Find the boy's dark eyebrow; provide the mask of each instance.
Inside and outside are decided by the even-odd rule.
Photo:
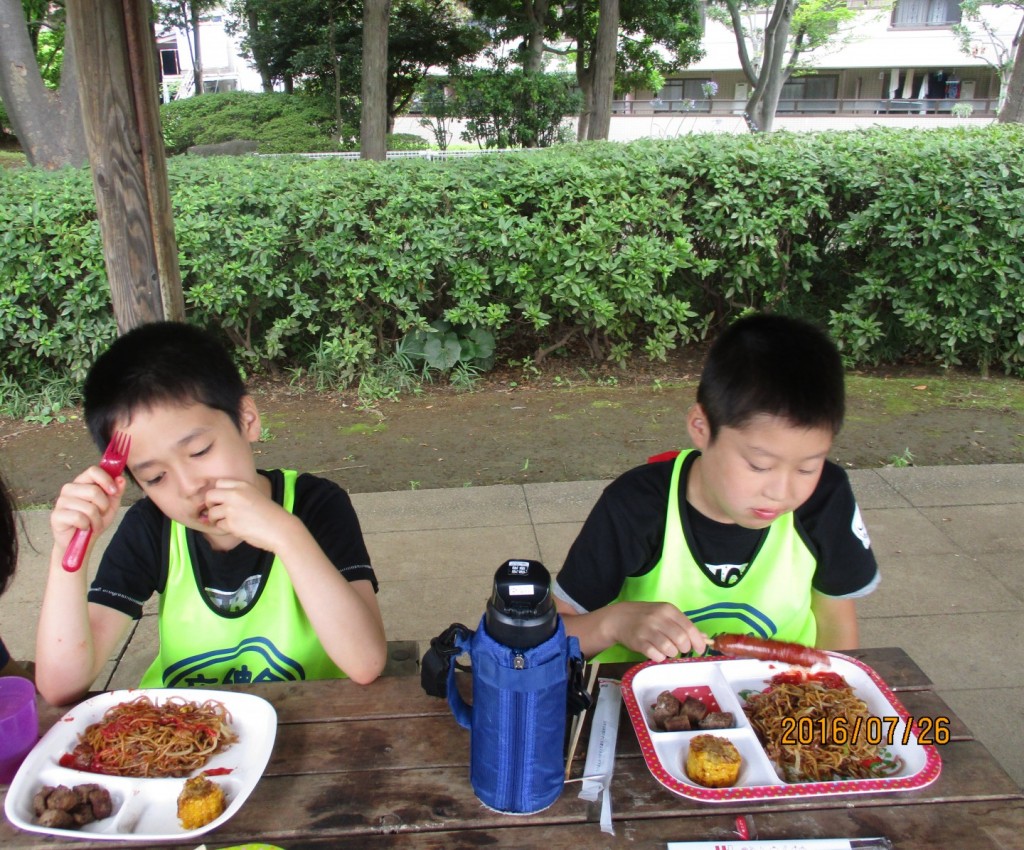
[[[198,427],[184,436],[175,443],[175,447],[181,447],[210,429],[206,427]],[[138,464],[131,464],[131,470],[134,474],[158,463],[156,460],[149,460]]]
[[[822,452],[807,456],[800,459],[801,462],[815,461],[820,459],[827,458],[831,450],[831,448]],[[775,458],[779,456],[766,448],[758,446],[751,446],[750,449],[759,454]]]

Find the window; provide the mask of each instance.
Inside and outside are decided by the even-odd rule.
[[[655,111],[710,111],[711,105],[704,91],[704,86],[710,79],[684,79],[668,80],[652,102]]]
[[[778,112],[834,112],[839,108],[835,99],[838,86],[838,77],[833,75],[806,75],[791,78],[783,85],[778,106]]]
[[[960,0],[898,0],[893,13],[892,22],[893,27],[948,27],[961,21],[962,13],[960,7]]]
[[[181,72],[178,60],[178,52],[176,48],[160,48],[160,55],[161,68],[163,76],[178,76]]]
[[[233,79],[217,79],[213,80],[203,80],[203,89],[204,93],[212,93],[233,91],[237,91],[237,80]]]
[[[807,75],[808,76],[792,77],[784,84],[781,94],[781,99],[827,99],[836,97],[837,85],[837,76]]]

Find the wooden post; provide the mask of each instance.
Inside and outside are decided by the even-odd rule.
[[[184,320],[184,305],[159,117],[153,39],[149,20],[150,0],[68,0],[66,25],[72,30],[76,47],[80,97],[106,266],[118,328],[122,333],[137,325],[156,320]]]

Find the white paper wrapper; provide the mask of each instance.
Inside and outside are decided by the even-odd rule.
[[[621,703],[621,690],[619,681],[601,678],[599,682],[598,696],[593,716],[587,755],[584,770],[584,778],[579,798],[594,802],[601,796],[601,828],[603,832],[613,835],[610,789],[614,763]]]

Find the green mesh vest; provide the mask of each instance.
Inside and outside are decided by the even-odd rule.
[[[142,679],[140,687],[193,687],[255,682],[345,677],[327,655],[295,593],[283,564],[275,557],[254,601],[243,612],[219,612],[208,602],[189,554],[185,526],[171,521],[167,583],[159,605],[159,653]],[[292,513],[297,472],[283,469],[284,483],[283,508]]]
[[[816,624],[811,608],[811,583],[816,564],[814,556],[796,530],[792,513],[780,516],[772,524],[741,580],[729,587],[718,586],[705,575],[686,542],[679,512],[679,490],[684,462],[690,451],[677,455],[672,472],[662,554],[656,566],[645,575],[627,578],[613,604],[624,601],[667,601],[673,603],[706,634],[739,633],[794,642],[813,646],[816,636]],[[597,655],[594,660],[602,663],[645,659],[617,643]]]

